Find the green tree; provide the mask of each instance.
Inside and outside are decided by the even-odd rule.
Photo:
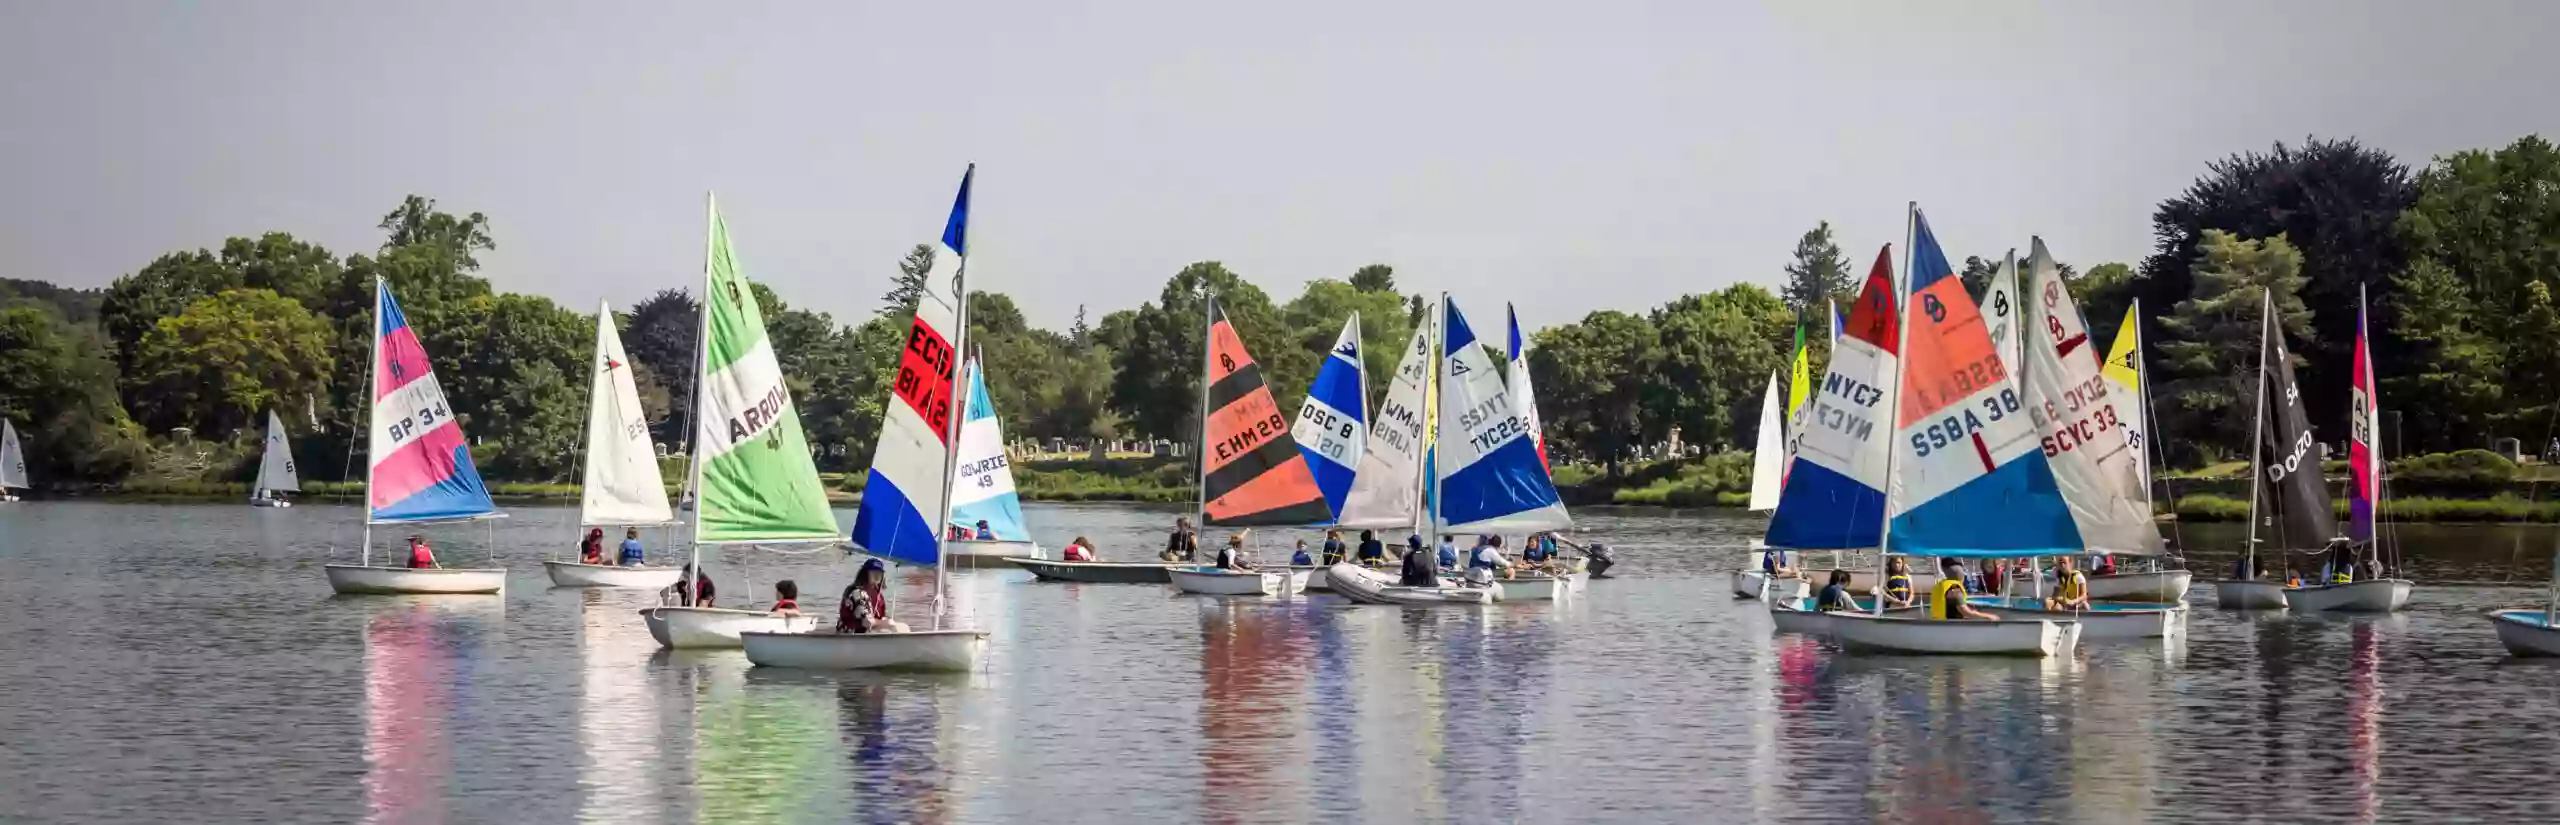
[[[700,323],[700,305],[684,289],[666,288],[633,305],[622,332],[626,350],[636,364],[635,377],[662,387],[668,399],[663,413],[652,419],[654,438],[674,451],[691,443],[686,429],[690,421],[695,375],[695,341]]]
[[[134,381],[141,402],[136,411],[156,431],[188,426],[211,438],[223,438],[253,426],[270,410],[319,392],[328,376],[328,326],[301,305],[266,289],[235,289],[201,299],[176,316],[162,319],[137,347]]]
[[[2198,262],[2189,269],[2196,292],[2160,322],[2167,334],[2157,344],[2160,385],[2152,393],[2157,414],[2175,460],[2198,462],[2219,456],[2244,455],[2252,437],[2264,309],[2262,296],[2273,298],[2280,334],[2285,335],[2298,369],[2302,363],[2301,348],[2311,343],[2314,313],[2303,304],[2302,256],[2281,236],[2254,242],[2219,230],[2206,230]]]
[[[1792,353],[1794,315],[1783,302],[1760,286],[1738,283],[1712,294],[1684,296],[1652,311],[1648,320],[1659,342],[1649,355],[1648,374],[1641,391],[1641,436],[1648,441],[1667,438],[1673,427],[1680,431],[1682,443],[1714,447],[1746,447],[1749,436],[1756,433],[1759,402],[1771,373],[1785,368]]]
[[[476,296],[451,309],[443,324],[419,331],[441,385],[468,433],[483,442],[474,455],[495,476],[546,480],[561,478],[574,467],[583,436],[595,319],[562,307],[545,297],[509,293]]]
[[[2474,302],[2465,284],[2442,264],[2422,259],[2394,277],[2392,301],[2383,308],[2397,319],[2393,326],[2411,357],[2396,363],[2401,368],[2379,374],[2384,395],[2397,409],[2425,411],[2423,415],[2405,416],[2401,437],[2412,450],[2437,451],[2486,446],[2468,437],[2489,431],[2491,420],[2503,411],[2501,384],[2503,350],[2475,327]],[[2541,305],[2549,307],[2548,292],[2541,293]]]
[[[2090,326],[2092,341],[2100,347],[2100,352],[2112,352],[2113,340],[2138,288],[2132,268],[2122,263],[2107,263],[2092,268],[2081,278],[2066,278],[2065,282]]]
[[[1787,279],[1779,295],[1797,317],[1812,322],[1820,319],[1822,328],[1829,326],[1825,316],[1832,301],[1852,298],[1856,284],[1827,221],[1823,221],[1800,237],[1791,262],[1784,269]]]
[[[1391,266],[1384,264],[1370,264],[1359,267],[1348,280],[1351,287],[1362,292],[1387,293],[1396,293],[1393,270]]]
[[[1303,386],[1311,376],[1315,356],[1285,345],[1287,333],[1267,294],[1214,260],[1190,264],[1166,282],[1157,302],[1144,303],[1131,317],[1125,347],[1115,348],[1117,374],[1112,388],[1113,407],[1123,411],[1140,433],[1180,441],[1198,439],[1199,382],[1202,378],[1204,295],[1214,290],[1225,314],[1259,364],[1266,382],[1274,388]]]
[[[461,271],[476,271],[479,267],[475,253],[494,249],[494,242],[488,230],[489,221],[479,212],[460,217],[438,210],[434,199],[412,194],[405,197],[402,203],[384,216],[377,227],[389,233],[382,250],[387,251],[397,247],[418,246],[432,249],[449,259],[455,268]]]
[[[99,338],[66,324],[49,309],[34,305],[0,306],[0,415],[19,426],[32,482],[42,487],[57,481],[117,482],[143,464],[147,453],[139,428],[130,422],[116,395],[115,368]]]
[[[898,274],[893,278],[892,289],[882,297],[881,315],[911,316],[937,258],[938,249],[932,244],[916,244],[897,265]]]
[[[1403,297],[1391,291],[1364,290],[1350,282],[1327,279],[1310,280],[1304,291],[1281,309],[1282,320],[1290,332],[1285,346],[1317,356],[1313,366],[1319,368],[1350,314],[1357,311],[1361,320],[1362,364],[1372,396],[1368,401],[1372,407],[1381,401],[1407,338],[1412,334],[1413,325],[1406,320]],[[1308,383],[1286,386],[1274,385],[1275,397],[1285,410],[1294,414],[1315,376],[1312,369],[1305,374]]]
[[[1604,310],[1587,315],[1578,323],[1540,330],[1530,353],[1530,369],[1536,387],[1548,398],[1573,399],[1574,403],[1541,406],[1541,416],[1551,448],[1560,444],[1574,454],[1603,461],[1612,480],[1621,476],[1622,464],[1639,438],[1644,385],[1649,375],[1649,355],[1656,345],[1655,329],[1644,319],[1623,312]]]
[[[2488,345],[2508,352],[2500,377],[2514,413],[2506,433],[2531,439],[2549,427],[2549,406],[2560,402],[2560,385],[2545,367],[2554,348],[2533,314],[2538,286],[2546,304],[2550,293],[2560,286],[2560,149],[2538,135],[2529,135],[2495,151],[2465,151],[2439,157],[2417,177],[2418,199],[2401,217],[2397,228],[2414,261],[2425,260],[2444,267],[2462,284],[2474,307],[2467,328],[2485,336]],[[2445,434],[2464,446],[2481,446],[2492,432],[2477,431]],[[2388,364],[2419,357],[2433,345],[2411,341],[2408,353],[2392,352]],[[2413,433],[2422,425],[2439,426],[2448,422],[2410,419]],[[2397,338],[2405,338],[2397,321],[2383,330]]]

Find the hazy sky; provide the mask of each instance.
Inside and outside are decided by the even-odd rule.
[[[1774,285],[1799,233],[1828,218],[1861,271],[1882,242],[1902,240],[1904,202],[1920,200],[1951,257],[1997,253],[2040,233],[2067,262],[2134,261],[2149,248],[2149,211],[2221,156],[2311,134],[2358,137],[2417,164],[2438,153],[2560,132],[2560,104],[2547,39],[2560,29],[2560,3],[1897,3],[1329,2],[673,3],[6,2],[0,22],[0,274],[99,286],[167,251],[280,229],[347,254],[379,245],[375,221],[409,192],[490,216],[499,249],[481,259],[499,289],[545,294],[581,309],[699,280],[703,192],[716,189],[749,273],[794,303],[852,316],[872,311],[901,252],[937,234],[963,165],[981,164],[972,283],[1013,294],[1036,323],[1062,327],[1082,302],[1101,312],[1138,305],[1186,262],[1219,258],[1284,301],[1307,281],[1386,261],[1407,291],[1449,289],[1473,307],[1512,301],[1538,326],[1748,280]]]

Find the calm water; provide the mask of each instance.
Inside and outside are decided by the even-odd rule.
[[[948,678],[753,670],[738,653],[661,653],[633,613],[647,594],[549,589],[537,560],[574,542],[569,509],[520,509],[497,529],[501,561],[517,572],[505,597],[332,597],[318,565],[355,542],[353,509],[33,503],[0,510],[0,821],[504,822],[1448,822],[2543,821],[2559,820],[2560,668],[2507,662],[2479,611],[2541,598],[2529,587],[2423,588],[2405,615],[2349,619],[2242,616],[2199,607],[2183,643],[2091,647],[2057,662],[1846,657],[1806,640],[1773,637],[1760,607],[1726,597],[1724,574],[1747,539],[1761,524],[1730,515],[1582,513],[1589,531],[1620,548],[1626,577],[1595,582],[1579,602],[1432,610],[1347,607],[1328,598],[1215,602],[1147,586],[1039,585],[1014,572],[954,573],[955,595],[996,638],[984,672]],[[2420,575],[2503,580],[2520,554],[2538,577],[2552,535],[2452,530],[2411,535]],[[713,569],[729,599],[792,576],[825,612],[852,569],[841,555],[737,551]],[[1171,511],[1085,505],[1033,509],[1046,546],[1085,533],[1121,559],[1152,549]],[[434,533],[448,563],[485,553],[481,526]],[[923,577],[901,579],[902,608],[921,606]]]

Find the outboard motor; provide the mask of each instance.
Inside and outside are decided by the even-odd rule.
[[[1587,568],[1589,574],[1593,579],[1608,578],[1607,572],[1614,564],[1613,554],[1606,545],[1595,543],[1587,548],[1586,553],[1589,557]]]

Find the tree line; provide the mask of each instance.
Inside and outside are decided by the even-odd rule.
[[[2065,270],[2102,347],[2134,300],[2142,302],[2153,405],[2173,461],[2192,464],[2241,455],[2249,442],[2261,287],[2271,292],[2322,434],[2341,434],[2358,293],[2369,299],[2385,409],[2424,411],[2385,435],[2410,452],[2481,446],[2496,436],[2548,439],[2560,399],[2560,331],[2560,150],[2531,135],[2502,148],[2451,153],[2415,170],[2355,140],[2318,139],[2225,157],[2154,211],[2155,252],[2143,261]],[[498,292],[479,273],[478,253],[496,248],[491,220],[411,195],[382,217],[380,247],[345,256],[280,231],[162,255],[98,291],[0,278],[0,413],[21,425],[36,476],[59,483],[114,482],[139,474],[244,474],[245,466],[198,467],[184,460],[188,440],[246,444],[270,408],[295,424],[306,477],[329,478],[351,464],[349,438],[364,422],[374,278],[391,283],[464,421],[485,475],[504,480],[572,479],[581,442],[594,315],[539,296]],[[1040,439],[1189,438],[1194,434],[1203,295],[1214,291],[1285,406],[1296,404],[1346,317],[1358,312],[1375,394],[1431,300],[1401,291],[1383,263],[1309,282],[1284,302],[1215,260],[1177,270],[1150,302],[1093,317],[1080,305],[1068,330],[1039,329],[1001,292],[970,295],[971,340],[1009,434]],[[1866,258],[1842,251],[1825,221],[1801,235],[1772,290],[1750,282],[1677,298],[1640,313],[1606,309],[1535,333],[1529,361],[1551,450],[1566,459],[1616,465],[1673,435],[1706,451],[1749,448],[1768,376],[1786,366],[1801,328],[1817,375],[1827,355],[1829,303],[1854,297]],[[880,270],[888,287],[873,312],[850,320],[798,307],[759,284],[770,335],[823,470],[859,471],[872,453],[897,347],[937,248],[922,244]],[[689,290],[671,287],[616,314],[659,442],[681,450],[699,307]],[[1999,256],[1967,255],[1962,275],[1979,292]],[[1498,307],[1478,302],[1478,329],[1499,330]]]

